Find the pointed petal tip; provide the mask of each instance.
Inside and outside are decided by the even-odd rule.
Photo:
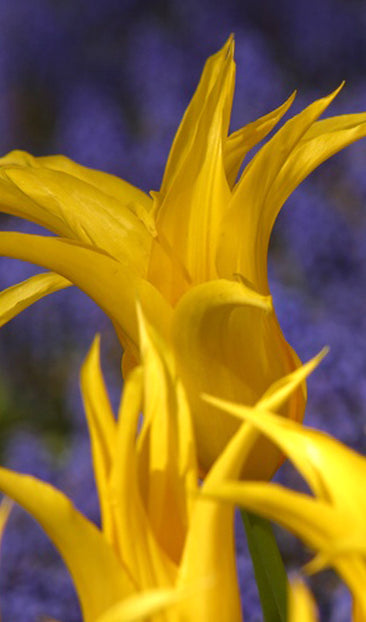
[[[336,89],[335,89],[324,99],[330,98],[331,101],[333,101],[338,95],[343,88],[345,84],[345,80],[343,80]]]
[[[207,393],[201,393],[201,399],[206,402],[219,409],[227,410],[241,421],[248,420],[255,423],[252,413],[257,407],[261,410],[270,410],[271,407],[266,398],[267,391],[258,402],[253,406],[249,406],[245,404],[241,404],[222,399]],[[329,352],[329,347],[325,346],[320,352],[306,363],[296,370],[273,384],[269,389],[277,386],[277,384],[288,379],[296,377],[295,383],[290,388],[287,397],[294,392],[297,386],[299,385],[314,371]],[[271,396],[271,401],[274,401],[274,396]],[[268,403],[263,404],[263,400]]]
[[[232,60],[234,56],[235,44],[235,37],[234,33],[230,33],[229,37],[228,38],[222,48],[222,51],[225,55],[225,59],[230,59]]]
[[[297,89],[294,89],[290,95],[287,100],[286,100],[284,105],[288,104],[288,107],[290,107],[294,101],[297,95],[298,91]]]
[[[327,346],[324,346],[317,356],[319,358],[319,362],[325,358],[328,354],[330,351],[330,346],[326,345]]]
[[[82,375],[84,371],[90,361],[91,358],[96,355],[99,361],[100,351],[101,335],[100,333],[96,333],[90,346],[81,368],[81,373]]]

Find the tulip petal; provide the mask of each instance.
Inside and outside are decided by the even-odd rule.
[[[151,236],[143,223],[128,206],[129,196],[117,195],[113,197],[103,191],[103,186],[97,187],[67,172],[36,166],[2,165],[0,159],[0,187],[1,197],[0,210],[34,222],[47,228],[58,235],[100,248],[122,261],[128,262],[131,270],[143,276],[146,272],[151,243]]]
[[[203,490],[202,494],[211,498],[215,498],[238,505],[249,511],[276,522],[299,537],[314,550],[323,550],[328,542],[332,539],[337,539],[344,530],[343,517],[335,514],[331,506],[327,503],[300,493],[288,490],[278,484],[229,481],[221,484],[217,484],[209,490]]]
[[[47,295],[68,287],[72,284],[69,281],[60,275],[48,272],[35,275],[24,281],[8,288],[0,292],[0,325],[1,327],[35,302]]]
[[[0,504],[0,548],[3,539],[4,531],[8,522],[12,508],[13,508],[13,502],[7,497],[3,497]]]
[[[162,197],[165,197],[176,176],[184,164],[188,154],[192,152],[193,147],[199,125],[200,119],[205,113],[205,106],[216,85],[221,72],[227,58],[230,57],[230,64],[233,72],[235,68],[233,58],[233,49],[234,43],[232,35],[222,48],[215,54],[209,57],[206,62],[197,88],[184,114],[183,118],[177,131],[170,151],[166,166],[160,191]],[[231,90],[225,99],[225,121],[228,128],[233,95],[234,81],[234,74],[232,77]]]
[[[17,150],[13,150],[6,155],[0,158],[0,167],[10,167],[17,166],[25,168],[28,167],[33,169],[42,168],[65,173],[90,185],[99,190],[102,189],[103,193],[129,207],[132,209],[139,205],[143,206],[149,212],[152,206],[152,201],[149,196],[139,189],[125,181],[113,175],[83,166],[62,155],[39,157],[35,157],[25,151]]]
[[[318,497],[314,498],[290,491],[276,485],[248,484],[235,482],[217,485],[213,496],[233,502],[277,522],[294,533],[320,554],[309,566],[309,570],[318,570],[327,565],[333,565],[353,593],[355,600],[355,620],[363,620],[366,613],[366,595],[364,589],[366,578],[366,567],[364,556],[366,542],[365,525],[365,499],[358,492],[363,489],[366,473],[366,459],[322,432],[306,428],[294,422],[263,411],[258,407],[251,409],[238,405],[225,405],[221,400],[221,406],[249,421],[252,425],[274,441],[290,458]],[[219,400],[210,397],[211,402],[219,404]]]
[[[16,473],[0,467],[0,489],[8,496],[18,503],[38,521],[59,551],[70,571],[80,600],[85,622],[94,622],[97,617],[123,597],[132,593],[132,586],[123,567],[118,561],[112,549],[107,543],[99,530],[79,512],[75,508],[66,496],[51,486],[32,477]]]
[[[110,488],[112,501],[115,511],[115,520],[116,530],[119,540],[117,544],[120,556],[135,584],[141,590],[152,589],[160,587],[171,586],[175,579],[176,569],[174,565],[158,544],[150,526],[147,516],[139,486],[138,475],[138,464],[136,448],[136,437],[143,399],[143,383],[142,370],[138,366],[128,376],[125,384],[123,398],[118,418],[115,452],[110,479]]]
[[[242,620],[239,592],[237,584],[233,519],[233,509],[215,501],[211,502],[203,502],[197,499],[195,506],[187,538],[178,578],[178,586],[185,588],[194,586],[199,581],[206,581],[206,589],[201,591],[186,603],[181,603],[182,619],[189,619],[194,611],[194,619],[201,620],[222,620],[227,619],[233,622],[238,622]]]
[[[103,531],[109,543],[113,544],[113,511],[109,491],[109,480],[115,449],[116,425],[103,377],[100,364],[100,337],[97,335],[82,368],[81,375],[81,384],[83,401],[87,419],[91,443],[94,473],[101,510]]]
[[[189,286],[189,282],[197,283],[216,276],[215,257],[216,241],[219,234],[222,215],[231,196],[225,173],[223,158],[223,142],[227,134],[233,90],[234,76],[233,45],[230,40],[209,64],[209,76],[204,75],[176,137],[168,163],[160,192],[154,194],[157,236],[153,243],[149,269],[149,278],[173,304]],[[177,282],[177,265],[181,265],[180,278]],[[207,91],[207,80],[211,85]],[[200,105],[199,111],[197,107],[198,101]]]
[[[120,333],[127,338],[128,344],[134,355],[138,358],[138,335],[135,305],[136,297],[142,291],[144,303],[143,308],[149,318],[157,318],[162,329],[169,324],[169,316],[170,310],[167,304],[153,287],[132,274],[128,266],[123,265],[101,251],[61,238],[48,237],[25,234],[2,232],[0,236],[0,254],[37,264],[54,271],[68,279],[90,296],[121,329]]]
[[[315,602],[310,592],[303,581],[296,579],[291,582],[289,593],[289,622],[317,622],[319,618],[318,617]]]
[[[195,287],[182,298],[173,315],[172,333],[178,368],[188,395],[192,412],[201,467],[206,471],[238,427],[238,418],[224,413],[203,402],[200,396],[203,392],[248,404],[254,404],[274,381],[298,367],[300,363],[280,331],[270,298],[262,296],[242,283],[222,280],[217,280]],[[247,477],[269,477],[278,464],[279,456],[278,450],[262,438],[253,452],[253,462],[247,465]],[[292,418],[302,419],[305,395],[302,387],[294,393],[284,412]],[[265,451],[266,459],[262,459]]]
[[[323,348],[320,353],[288,375],[281,378],[277,381],[273,383],[256,404],[257,407],[264,410],[278,411],[288,399],[294,391],[314,370],[320,363],[329,351],[329,348]]]
[[[266,137],[268,133],[272,130],[293,103],[296,93],[295,91],[283,104],[271,112],[248,124],[229,135],[224,144],[224,152],[225,168],[229,186],[233,188],[242,163],[249,151],[262,140]]]
[[[237,434],[233,436],[224,450],[219,456],[208,473],[198,494],[194,497],[195,502],[186,541],[178,579],[179,587],[187,588],[205,580],[207,584],[206,593],[200,594],[193,603],[182,603],[182,612],[189,618],[189,611],[194,611],[197,619],[229,619],[234,621],[241,620],[241,609],[237,584],[234,539],[234,515],[232,507],[225,507],[225,503],[207,502],[206,497],[214,497],[218,486],[229,479],[238,477],[250,457],[251,448],[259,436],[252,426],[241,425]]]
[[[143,408],[144,419],[139,439],[140,487],[143,491],[148,518],[157,539],[172,560],[179,563],[189,518],[189,508],[187,488],[193,489],[197,481],[197,473],[195,459],[195,447],[189,409],[184,391],[180,379],[176,377],[171,352],[140,311],[139,315],[141,359],[143,364],[144,392],[145,398]]]
[[[231,279],[233,274],[238,273],[251,282],[261,292],[265,294],[269,292],[267,277],[267,256],[270,234],[277,215],[282,203],[275,200],[277,184],[277,179],[283,168],[306,133],[337,95],[341,87],[327,97],[314,102],[299,114],[288,121],[260,150],[245,169],[232,198],[231,203],[222,223],[221,234],[217,256],[218,275]],[[312,153],[310,159],[316,162],[317,156]],[[282,187],[287,181],[282,179]],[[309,164],[307,170],[313,170]]]
[[[203,491],[210,499],[214,498],[236,504],[244,508],[274,521],[300,538],[312,549],[316,551],[325,552],[325,558],[337,571],[350,588],[356,600],[356,607],[359,612],[356,619],[361,622],[366,614],[366,595],[364,589],[366,578],[366,567],[363,553],[331,555],[334,544],[336,552],[338,543],[347,537],[348,531],[352,529],[352,523],[348,521],[344,511],[334,508],[327,502],[299,493],[288,490],[276,484],[263,483],[225,482],[216,486],[208,491]],[[360,538],[360,544],[364,544],[364,537]]]
[[[354,528],[357,522],[362,527],[366,513],[366,500],[358,492],[366,478],[366,459],[327,434],[320,431],[304,427],[294,422],[261,410],[261,408],[251,409],[241,405],[225,405],[231,413],[240,415],[276,443],[291,460],[299,471],[304,477],[313,491],[318,497],[330,502],[341,511],[346,511],[354,523]]]
[[[143,622],[147,620],[153,620],[153,616],[172,607],[181,600],[186,597],[183,590],[171,589],[158,589],[154,590],[150,590],[131,596],[123,601],[114,606],[99,618],[96,622]],[[174,615],[168,619],[175,620]]]
[[[188,533],[179,575],[179,587],[186,587],[205,578],[208,582],[208,594],[188,604],[195,612],[197,619],[224,619],[241,620],[240,607],[235,586],[235,557],[233,545],[233,508],[226,508],[221,504],[206,502],[205,497],[230,500],[230,492],[226,495],[221,493],[234,485],[231,481],[247,470],[246,466],[251,459],[251,451],[258,438],[257,431],[251,426],[241,425],[217,459],[205,479],[196,499]],[[313,509],[313,500],[306,498],[301,508],[311,513]],[[294,499],[289,492],[278,487],[286,500],[290,505]],[[261,492],[277,487],[269,484],[256,484]],[[328,506],[319,502],[321,508],[329,519]],[[297,374],[296,379],[297,386],[301,384],[303,377]],[[259,302],[265,303],[266,299],[258,295]],[[312,367],[308,363],[306,373],[310,373]],[[246,506],[255,512],[255,504]],[[183,614],[188,606],[183,603],[182,608]],[[275,509],[276,494],[273,493]],[[289,380],[293,388],[293,378]],[[282,386],[277,390],[282,394]],[[229,602],[230,610],[227,609]],[[247,295],[251,295],[250,290]],[[320,536],[317,541],[321,541]]]

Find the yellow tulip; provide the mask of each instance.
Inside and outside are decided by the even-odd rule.
[[[249,150],[267,136],[291,105],[293,96],[275,110],[233,133],[228,134],[235,76],[234,43],[231,37],[221,50],[207,60],[198,86],[179,127],[169,155],[160,191],[151,193],[151,197],[118,178],[83,167],[61,156],[35,158],[23,152],[15,151],[0,159],[0,210],[32,221],[54,232],[57,237],[0,232],[0,253],[37,264],[51,270],[50,274],[36,276],[0,294],[1,324],[42,296],[74,283],[90,295],[112,319],[125,351],[124,373],[140,361],[135,300],[138,298],[146,316],[172,346],[178,371],[185,388],[193,416],[200,467],[206,473],[239,425],[237,418],[200,401],[200,392],[212,393],[222,398],[253,405],[272,383],[297,368],[300,362],[282,334],[273,307],[267,280],[267,257],[270,234],[279,210],[289,195],[308,174],[326,159],[347,145],[366,135],[366,114],[348,115],[317,121],[339,91],[313,103],[286,123],[251,159],[238,180],[238,172]],[[275,446],[257,435],[243,476],[268,479],[278,465],[281,456]],[[304,386],[298,388],[281,413],[291,419],[302,420],[306,397]]]
[[[306,567],[310,573],[331,565],[346,583],[354,597],[353,622],[363,622],[366,618],[366,502],[364,491],[366,476],[366,458],[360,455],[325,433],[303,426],[296,422],[287,420],[270,411],[275,409],[295,386],[293,381],[286,380],[260,401],[256,407],[251,408],[210,397],[206,397],[211,403],[232,413],[250,423],[250,427],[264,434],[277,445],[292,462],[310,487],[313,496],[290,490],[278,484],[251,482],[226,482],[216,487],[213,497],[235,503],[278,523],[295,534],[316,552],[316,556]],[[234,439],[240,449],[240,430]],[[233,454],[234,450],[230,445],[226,451]]]
[[[100,530],[77,510],[66,496],[52,486],[33,477],[0,468],[0,490],[18,503],[38,521],[57,547],[71,573],[79,598],[85,622],[130,622],[149,619],[153,622],[195,622],[199,620],[240,622],[242,618],[235,559],[233,508],[216,501],[208,501],[198,494],[198,476],[195,445],[190,412],[183,385],[176,373],[173,352],[139,312],[141,363],[127,377],[117,420],[113,416],[99,362],[99,338],[95,340],[82,369],[81,383],[90,437],[95,478],[101,510],[102,526]],[[236,477],[240,469],[240,461],[233,467],[230,462],[214,465],[201,488],[209,492],[229,477]]]

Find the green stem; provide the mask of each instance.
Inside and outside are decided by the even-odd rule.
[[[287,597],[288,583],[286,571],[281,557],[273,531],[271,523],[269,521],[249,512],[241,511],[242,520],[246,531],[248,546],[251,556],[262,609],[264,622],[286,622],[287,618]]]

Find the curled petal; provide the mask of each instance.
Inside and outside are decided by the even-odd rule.
[[[191,405],[201,467],[206,471],[238,427],[238,418],[230,413],[225,413],[202,401],[200,393],[210,393],[224,399],[233,400],[252,405],[259,399],[273,382],[297,368],[300,364],[295,354],[282,335],[269,297],[262,296],[242,283],[222,280],[218,280],[195,287],[182,298],[173,315],[172,331],[179,372],[183,380]],[[262,438],[253,450],[253,461],[246,464],[246,476],[256,478],[269,478],[278,465],[280,455],[277,449]],[[305,399],[304,388],[302,387],[295,392],[283,411],[285,415],[295,419],[302,419]]]
[[[296,93],[294,92],[282,105],[269,113],[250,123],[229,135],[224,144],[224,156],[226,173],[230,187],[233,188],[242,163],[248,152],[256,145],[267,136],[268,133],[272,130],[289,108],[293,102]]]
[[[330,503],[349,519],[355,529],[357,525],[362,532],[366,513],[366,500],[358,494],[366,477],[366,459],[327,434],[314,429],[305,427],[263,410],[259,404],[257,408],[251,409],[238,404],[225,404],[221,401],[221,406],[250,423],[278,445],[294,464],[317,496]]]
[[[241,178],[237,185],[230,204],[222,222],[217,258],[218,275],[231,279],[233,274],[240,273],[265,295],[269,291],[267,279],[267,258],[269,239],[275,220],[284,200],[288,197],[287,188],[292,183],[292,189],[298,185],[291,180],[302,174],[293,155],[307,132],[336,96],[340,89],[338,89],[328,96],[314,102],[299,114],[288,121],[260,150],[245,169]],[[298,183],[318,164],[318,149],[309,150],[304,174]],[[291,161],[291,173],[289,182],[281,173],[283,169]],[[323,160],[328,156],[325,151]]]
[[[138,360],[138,335],[136,315],[136,297],[143,294],[144,310],[149,318],[156,319],[161,324],[162,330],[169,325],[169,306],[152,286],[132,273],[128,265],[118,262],[108,255],[98,250],[66,239],[25,234],[2,232],[0,236],[0,254],[37,264],[58,273],[79,287],[93,299],[119,327],[122,338],[126,338],[129,348]]]
[[[144,194],[125,182],[120,181],[120,193],[111,196],[110,189],[109,176],[107,176],[106,191],[104,186],[89,183],[88,175],[79,176],[79,166],[66,159],[68,166],[53,168],[42,166],[39,160],[21,152],[13,152],[0,160],[0,210],[34,222],[63,237],[76,240],[104,250],[121,261],[128,262],[132,271],[140,275],[145,275],[151,243],[151,236],[145,225],[130,207],[134,198]],[[102,183],[105,174],[99,173]],[[125,195],[122,191],[126,185]],[[64,161],[59,155],[58,160]],[[94,172],[97,179],[98,174]]]
[[[92,186],[96,189],[102,189],[103,193],[110,197],[117,199],[123,204],[132,208],[139,204],[143,206],[146,211],[150,210],[152,206],[152,202],[149,196],[137,188],[125,181],[113,175],[83,166],[62,155],[39,157],[35,157],[25,151],[17,150],[13,150],[6,155],[0,158],[0,167],[20,167],[33,169],[42,168],[57,172],[63,172]]]

